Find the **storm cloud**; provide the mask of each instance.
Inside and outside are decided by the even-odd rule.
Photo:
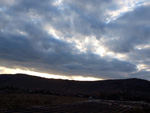
[[[150,59],[150,12],[149,14],[150,5],[148,0],[143,1],[139,0],[134,3],[132,0],[125,4],[119,0],[83,0],[79,1],[75,0],[26,0],[0,0],[0,66],[11,68],[16,68],[27,69],[52,74],[56,74],[68,76],[77,76],[94,77],[106,79],[113,78],[120,78],[137,77],[149,79],[148,74],[144,75],[143,73],[149,73]],[[122,7],[124,7],[128,10],[123,10]],[[144,67],[140,66],[144,64]]]

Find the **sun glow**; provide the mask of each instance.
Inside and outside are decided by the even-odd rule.
[[[71,79],[72,80],[85,81],[90,81],[103,80],[103,79],[91,77],[87,77],[79,76],[72,76]]]
[[[14,74],[21,73],[30,75],[35,76],[37,76],[45,78],[61,79],[67,80],[71,80],[84,81],[90,81],[103,80],[99,78],[90,77],[76,76],[71,76],[57,75],[45,73],[37,72],[29,70],[23,70],[18,68],[14,69],[12,69],[4,67],[0,67],[0,74]]]

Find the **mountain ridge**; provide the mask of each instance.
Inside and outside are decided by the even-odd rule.
[[[34,92],[37,91],[51,92],[51,94],[68,95],[91,95],[99,97],[103,97],[103,98],[107,96],[107,97],[120,98],[124,97],[133,98],[139,98],[143,99],[143,98],[147,100],[150,99],[150,82],[146,80],[136,78],[124,79],[109,80],[93,81],[80,81],[68,80],[54,79],[50,79],[34,76],[32,76],[24,74],[1,74],[0,77],[0,89],[4,89],[8,87],[12,87],[24,90],[30,90]]]

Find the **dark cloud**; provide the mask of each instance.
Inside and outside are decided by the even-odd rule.
[[[133,52],[129,54],[129,58],[133,60],[134,62],[134,59],[137,63],[139,60],[139,62],[143,62],[144,64],[149,61],[150,61],[150,48],[141,49],[139,48],[140,49],[135,49],[134,52]]]
[[[150,71],[142,70],[140,71],[139,71],[135,73],[130,75],[130,77],[135,78],[147,79],[150,80],[150,76],[148,75],[150,75]]]
[[[119,18],[115,21],[109,24],[107,28],[107,32],[110,39],[111,40],[106,41],[106,47],[107,47],[111,50],[115,52],[123,53],[127,53],[134,50],[134,47],[138,45],[145,44],[149,44],[150,38],[150,20],[150,16],[149,9],[150,11],[150,6],[146,6],[144,7],[139,7],[134,10],[135,11],[128,12],[121,17]]]
[[[3,66],[11,68],[15,68],[17,67],[25,69],[30,69],[35,71],[51,73],[51,74],[70,75],[75,75],[90,76],[104,78],[123,78],[128,77],[137,71],[137,62],[133,59],[142,59],[142,53],[144,56],[144,58],[148,58],[149,54],[148,50],[139,51],[135,49],[136,46],[142,44],[148,44],[149,38],[150,38],[149,25],[150,13],[149,15],[150,6],[139,7],[132,11],[125,14],[121,17],[111,23],[106,23],[106,19],[111,17],[108,12],[117,10],[120,6],[113,0],[84,0],[80,1],[72,0],[65,0],[60,4],[56,4],[56,0],[43,0],[42,2],[39,0],[12,0],[11,4],[9,0],[2,0],[0,3],[0,62],[1,62],[0,66]],[[82,44],[82,39],[88,38],[92,36],[96,37],[97,41],[99,41],[104,38],[104,41],[102,41],[100,46],[104,46],[109,50],[107,51],[112,51],[117,54],[119,53],[129,55],[126,57],[132,61],[120,60],[119,58],[115,58],[111,56],[101,56],[93,52],[92,47],[94,47],[94,43],[89,43],[93,46],[90,46],[86,47],[87,51],[83,52],[77,48],[78,43],[74,43],[77,41]],[[137,54],[140,57],[136,57]],[[56,33],[51,32],[55,31]]]

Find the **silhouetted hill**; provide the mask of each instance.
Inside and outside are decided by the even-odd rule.
[[[75,81],[67,80],[53,79],[49,79],[33,76],[31,76],[23,74],[7,75],[9,74],[4,74],[0,75],[0,86],[1,92],[5,92],[9,90],[17,90],[33,92],[38,92],[51,94],[68,95],[80,95],[89,96],[91,95],[98,98],[113,99],[122,99],[137,100],[135,99],[142,100],[149,100],[150,98],[150,82],[146,80],[138,79],[134,78],[128,79],[108,80],[98,81]]]

